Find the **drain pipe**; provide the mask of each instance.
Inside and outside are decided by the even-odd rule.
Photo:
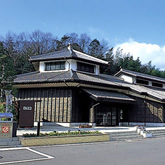
[[[100,102],[95,104],[90,108],[90,112],[91,120],[90,118],[92,125],[93,128],[94,118],[94,108],[100,104]]]

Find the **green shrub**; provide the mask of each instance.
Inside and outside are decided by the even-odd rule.
[[[4,103],[3,105],[1,99],[0,101],[0,113],[4,113],[6,111],[5,107]]]
[[[60,133],[56,131],[48,133],[46,133],[42,134],[44,133],[40,133],[40,137],[47,136],[69,136],[80,135],[95,134],[101,134],[101,132],[97,131],[75,131],[71,132],[73,131],[63,132]],[[24,137],[37,137],[37,134],[32,133],[30,134],[23,134]]]

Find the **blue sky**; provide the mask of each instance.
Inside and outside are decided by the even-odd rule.
[[[59,37],[63,36],[64,34],[74,32],[79,34],[82,33],[87,33],[91,38],[104,39],[108,41],[110,45],[115,47],[119,46],[127,51],[129,51],[136,57],[140,57],[144,63],[151,60],[156,66],[164,69],[165,67],[161,60],[165,58],[165,18],[164,20],[165,12],[165,0],[0,0],[0,35],[4,36],[9,31],[17,33],[26,32],[31,32],[38,29],[45,32],[50,32]],[[139,47],[140,51],[133,49]],[[136,52],[142,53],[140,55]]]

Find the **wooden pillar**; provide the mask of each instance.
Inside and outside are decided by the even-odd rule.
[[[95,107],[99,105],[101,103],[97,103],[93,105],[90,109],[90,117],[89,121],[92,123],[96,122],[95,121],[94,116],[95,112],[93,111],[95,111]]]
[[[94,107],[90,108],[90,121],[89,119],[90,123],[94,123]]]
[[[164,112],[165,108],[164,110],[165,106],[162,105],[162,123],[164,123],[165,121],[164,114],[165,116]]]

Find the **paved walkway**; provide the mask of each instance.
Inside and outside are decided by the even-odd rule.
[[[106,133],[117,132],[122,132],[135,131],[135,127],[130,127],[132,126],[126,127],[122,126],[110,127],[102,127],[86,128],[71,127],[55,126],[41,126],[40,132],[43,133],[47,133],[55,131],[61,132],[74,131],[79,131],[77,130],[86,131],[98,131]],[[17,131],[17,136],[22,136],[23,134],[30,133],[37,133],[37,127],[33,127],[35,128],[19,128]],[[165,130],[165,127],[144,127],[148,130]]]

